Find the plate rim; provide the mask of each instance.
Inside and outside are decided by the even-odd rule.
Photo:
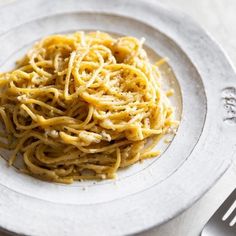
[[[148,3],[143,0],[137,0],[134,4],[148,4],[151,6],[166,10],[167,11],[171,12],[176,18],[181,17],[181,20],[187,19],[189,20],[188,24],[192,25],[195,29],[197,29],[200,35],[204,35],[211,43],[212,41],[212,45],[222,56],[221,60],[228,64],[229,68],[231,68],[232,78],[236,79],[235,74],[235,70],[232,64],[232,63],[220,45],[204,30],[194,21],[186,15],[186,14],[179,11],[172,7],[168,7],[165,5],[158,3],[154,3],[152,2]],[[196,196],[192,196],[191,201],[188,201],[188,204],[183,207],[180,211],[176,211],[170,218],[172,218],[178,214],[186,209],[200,198],[220,177],[227,169],[228,168],[230,164],[230,160],[232,159],[235,154],[235,150],[233,150],[233,154],[231,158],[228,158],[228,161],[223,164],[222,168],[216,177],[211,180],[206,187],[202,189],[200,195]],[[129,233],[133,233],[142,232],[155,226],[157,225],[155,224],[149,225],[151,226],[140,230],[132,232],[126,232]],[[12,4],[5,6],[3,10],[7,8],[14,8],[16,4]],[[0,220],[0,225],[5,229],[8,229],[7,225],[3,226],[2,226],[2,222]],[[30,1],[25,0],[20,2],[22,3],[17,5],[18,6],[25,3]],[[227,127],[226,129],[230,137],[232,134],[232,132],[230,132]],[[158,225],[165,222],[168,218],[163,219],[163,221],[158,223]],[[127,0],[126,0],[122,2],[124,3],[131,3],[131,1]],[[186,54],[186,51],[178,44],[178,45]],[[37,2],[46,2],[43,0],[37,0]],[[10,228],[10,231],[17,232],[18,230],[16,229],[12,231]],[[192,58],[190,57],[191,62],[195,65],[195,63],[191,60]],[[94,0],[90,0],[87,2],[91,2]],[[103,0],[103,2],[107,2],[109,1]],[[3,8],[0,8],[0,13],[2,9]],[[1,210],[2,206],[0,206]],[[2,200],[1,197],[0,200]],[[73,0],[71,1],[74,2]],[[197,66],[195,67],[198,68]],[[196,70],[199,71],[198,69]]]

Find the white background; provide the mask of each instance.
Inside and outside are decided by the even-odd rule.
[[[231,59],[235,67],[236,65],[236,0],[155,0],[167,5],[174,6],[185,12],[193,18],[215,38],[219,42]],[[236,186],[236,157],[234,157],[234,161],[231,167],[217,183],[196,203],[189,209],[174,219],[163,225],[157,228],[154,228],[146,232],[139,234],[141,236],[198,236],[205,224],[213,213],[217,209],[227,196]],[[13,1],[15,0],[0,0],[0,7]],[[9,234],[0,233],[1,236],[6,236]],[[148,1],[156,1],[154,0],[145,0]],[[235,135],[235,141],[236,139],[236,133]]]

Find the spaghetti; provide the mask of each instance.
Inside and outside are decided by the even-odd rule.
[[[0,135],[8,140],[0,143],[1,147],[11,149],[12,154],[8,161],[11,166],[17,158],[23,158],[25,166],[24,172],[43,180],[66,183],[71,183],[75,180],[92,179],[105,179],[114,178],[118,169],[129,166],[141,160],[160,155],[159,151],[152,152],[152,149],[164,133],[175,123],[173,119],[173,109],[165,92],[161,89],[160,80],[160,74],[156,65],[151,64],[143,47],[143,40],[139,40],[133,37],[121,37],[116,39],[105,33],[99,32],[83,33],[85,32],[77,32],[73,34],[49,36],[36,43],[33,47],[17,64],[17,68],[9,72],[0,74],[0,115],[5,131]],[[18,157],[18,153],[23,154]]]

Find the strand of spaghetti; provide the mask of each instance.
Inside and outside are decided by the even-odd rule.
[[[45,71],[37,66],[37,62],[36,64],[34,60],[36,58],[32,57],[30,60],[30,62],[29,62],[32,67],[40,76],[44,76],[48,78],[51,78],[52,75],[49,73]]]
[[[79,122],[75,119],[70,117],[65,116],[55,117],[47,119],[46,120],[43,116],[39,115],[35,115],[37,116],[36,120],[37,120],[36,122],[41,126],[60,125],[58,124],[62,125],[63,124],[69,125],[67,124],[76,124]]]
[[[76,61],[74,68],[72,68],[72,72],[71,72],[74,77],[74,84],[76,87],[85,85],[86,84],[81,78],[80,74],[78,72],[81,67],[83,64],[83,62],[82,62],[85,56],[88,54],[89,50],[88,48],[85,48],[85,50],[82,54]],[[86,66],[87,64],[88,62],[86,62]],[[92,63],[94,62],[89,62],[91,63]]]
[[[55,173],[61,178],[62,177],[68,177],[68,175],[72,174],[73,170],[74,170],[73,166],[71,166],[67,169],[61,168],[55,169]],[[73,179],[72,180],[73,182]]]
[[[110,166],[101,165],[91,164],[85,164],[87,165],[82,164],[80,167],[82,168],[80,169],[85,169],[87,168],[91,170],[94,170],[96,173],[101,174],[105,172],[109,172],[110,168]]]
[[[143,47],[144,39],[139,40],[132,37],[121,37],[116,39],[108,34],[100,32],[78,32],[68,35],[54,35],[46,37],[35,44],[31,50],[23,58],[17,62],[17,66],[14,70],[0,74],[0,117],[6,132],[2,139],[8,139],[8,145],[0,141],[0,147],[13,149],[9,162],[11,166],[18,156],[25,164],[25,173],[44,180],[62,183],[70,183],[77,180],[114,178],[119,168],[131,165],[141,160],[160,155],[159,151],[152,151],[159,139],[172,127],[176,127],[177,123],[173,119],[174,111],[167,97],[173,93],[163,91],[160,81],[161,75],[157,66],[150,62]],[[18,153],[22,153],[22,157]]]
[[[38,166],[34,165],[32,161],[30,161],[29,154],[31,150],[27,150],[24,154],[24,161],[27,167],[31,172],[40,176],[45,176],[52,180],[54,180],[58,179],[58,175],[56,175],[55,171],[44,169],[46,168],[42,168]]]
[[[68,99],[68,95],[69,95],[68,91],[70,78],[72,70],[72,66],[73,66],[75,60],[76,52],[72,52],[70,56],[70,59],[69,60],[67,72],[65,80],[65,84],[64,95],[65,99]]]
[[[113,149],[120,146],[126,145],[131,143],[133,142],[128,140],[117,142],[119,143],[111,144],[111,145],[100,148],[93,149],[89,148],[88,149],[84,148],[80,145],[77,143],[78,139],[77,137],[72,137],[74,136],[69,135],[64,132],[61,131],[60,134],[60,136],[65,143],[74,145],[75,146],[83,152],[88,153],[97,153],[106,151],[110,149]]]
[[[159,156],[161,154],[160,150],[155,151],[145,152],[145,153],[140,155],[140,158],[141,160],[155,157]]]
[[[3,107],[0,107],[0,114],[4,122],[6,129],[8,133],[13,132],[14,132],[14,129],[11,123],[11,122],[7,116],[7,115]]]
[[[25,79],[31,79],[31,78],[30,74],[27,73],[23,71],[18,69],[18,70],[12,72],[12,75],[15,75],[17,79],[18,78],[20,78],[18,77]]]
[[[24,152],[28,150],[32,150],[31,151],[35,149],[38,145],[44,143],[40,140],[33,142],[32,143],[21,148],[22,151]]]
[[[44,151],[45,146],[38,146],[36,152],[36,156],[39,161],[46,164],[55,164],[59,162],[65,162],[69,160],[79,159],[77,158],[80,157],[81,152],[79,151],[75,151],[69,154],[63,155],[56,158],[52,158],[47,156],[45,156]]]
[[[112,170],[114,174],[115,172],[116,174],[116,172],[120,166],[121,162],[121,156],[120,149],[118,148],[116,148],[116,152],[117,158],[114,166]]]
[[[33,119],[36,123],[37,121],[37,115],[32,112],[25,104],[21,104],[20,107],[21,108],[32,118],[32,121]]]
[[[122,162],[120,166],[123,168],[131,165],[135,163],[140,160],[140,153],[137,153],[137,154],[128,160],[124,160],[123,163]]]
[[[19,110],[17,106],[14,108],[13,115],[13,121],[16,126],[17,129],[20,130],[31,130],[39,126],[40,125],[36,123],[34,124],[23,125],[18,122],[18,118],[17,118],[19,114],[18,111]],[[15,133],[13,134],[17,137],[19,136]]]
[[[9,165],[12,165],[16,158],[16,154],[21,150],[22,146],[26,140],[30,138],[30,137],[34,137],[39,139],[44,142],[43,143],[57,147],[58,147],[58,144],[49,139],[46,139],[48,138],[41,136],[43,135],[35,132],[32,132],[28,131],[25,136],[22,137],[17,144],[16,148],[14,150],[9,159]]]
[[[142,82],[147,85],[148,83],[148,79],[144,73],[139,69],[136,68],[132,66],[127,64],[122,64],[123,63],[119,64],[115,64],[107,65],[103,68],[108,69],[112,69],[110,70],[116,69],[114,70],[121,69],[127,69],[127,70],[132,72],[137,75],[140,80],[140,82]]]
[[[17,153],[18,153],[26,139],[28,138],[27,135],[21,139],[17,144],[17,145],[14,150],[9,159],[9,165],[11,166],[15,160],[16,158]]]
[[[42,107],[44,107],[51,111],[52,111],[60,115],[64,115],[64,112],[52,106],[47,104],[44,102],[34,99],[26,99],[25,101],[21,101],[25,104],[36,104]]]

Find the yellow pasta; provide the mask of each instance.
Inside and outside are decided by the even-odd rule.
[[[161,77],[157,65],[151,64],[143,47],[143,40],[139,40],[133,37],[125,37],[115,38],[106,33],[98,32],[85,33],[81,32],[66,35],[53,35],[46,37],[34,45],[22,59],[17,62],[17,67],[12,71],[0,74],[0,118],[4,127],[5,134],[1,132],[1,140],[4,136],[7,141],[0,141],[0,147],[12,149],[12,154],[8,161],[11,166],[17,158],[22,158],[25,165],[24,172],[44,180],[65,183],[71,183],[75,180],[98,179],[105,179],[114,178],[118,169],[126,167],[144,159],[158,156],[161,152],[152,150],[160,139],[175,122],[173,118],[173,109],[168,98],[174,91],[166,92],[162,90],[160,82]]]

